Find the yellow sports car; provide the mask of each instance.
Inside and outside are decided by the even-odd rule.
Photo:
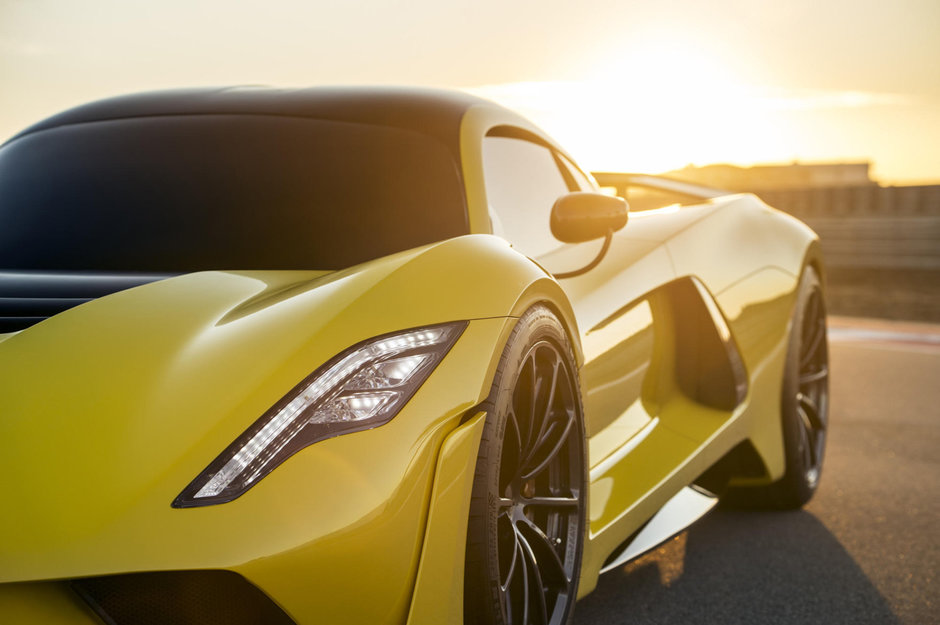
[[[607,194],[548,136],[524,118],[485,100],[459,93],[392,88],[230,89],[163,91],[104,100],[66,111],[20,132],[0,148],[0,530],[0,623],[145,624],[562,624],[571,621],[576,599],[592,591],[600,574],[654,547],[706,511],[719,496],[736,505],[798,508],[811,497],[820,479],[827,424],[827,360],[822,265],[817,237],[806,226],[749,195],[725,195],[664,179],[635,176],[630,193],[662,192],[679,200],[629,214],[626,200]]]

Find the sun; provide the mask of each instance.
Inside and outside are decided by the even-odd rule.
[[[694,162],[737,161],[753,161],[776,148],[780,141],[779,127],[768,120],[760,106],[754,89],[718,50],[695,42],[673,36],[649,40],[630,46],[597,67],[585,80],[604,93],[604,106],[601,113],[592,117],[594,127],[584,129],[584,159],[593,162],[621,163],[646,171],[660,171],[676,168]]]
[[[759,91],[743,77],[736,62],[730,61],[720,50],[674,35],[649,38],[607,51],[576,80],[561,82],[531,82],[485,87],[473,90],[530,116],[568,148],[579,162],[591,170],[661,172],[694,163],[728,162],[751,163],[780,152],[786,141],[786,125],[773,117],[762,105]]]

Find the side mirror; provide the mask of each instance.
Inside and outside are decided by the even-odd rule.
[[[624,227],[628,218],[628,204],[624,199],[599,193],[583,192],[573,192],[558,198],[552,208],[550,222],[551,231],[558,240],[568,243],[578,243],[603,237]]]

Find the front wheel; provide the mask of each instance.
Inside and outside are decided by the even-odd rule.
[[[536,306],[519,319],[504,350],[486,408],[488,412],[476,468],[468,527],[465,585],[465,622],[469,624],[561,625],[570,621],[576,596],[585,528],[586,458],[581,401],[572,351],[559,320],[545,307]]]

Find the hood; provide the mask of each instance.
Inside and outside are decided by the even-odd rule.
[[[380,334],[433,323],[508,315],[525,284],[546,276],[499,239],[486,235],[470,235],[372,261],[343,271],[211,271],[170,277],[100,297],[68,309],[0,341],[0,483],[8,513],[0,516],[0,570],[4,569],[4,552],[16,541],[18,553],[29,553],[31,540],[38,551],[53,552],[92,536],[102,536],[130,510],[165,508],[201,470],[265,411],[318,366],[350,345]]]

